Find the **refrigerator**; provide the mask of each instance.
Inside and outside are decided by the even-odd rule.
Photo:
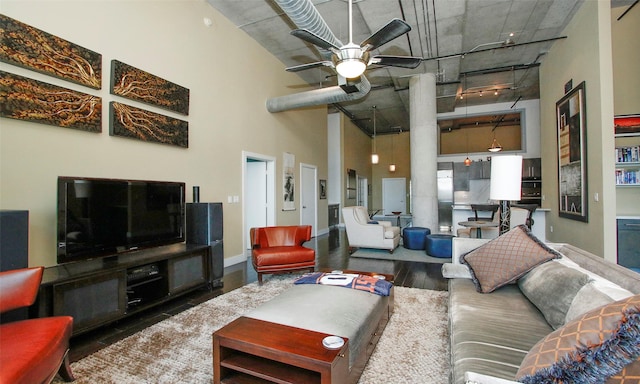
[[[439,231],[444,232],[452,231],[452,209],[454,192],[453,191],[453,169],[441,169],[437,171],[437,187],[438,209],[438,215]]]

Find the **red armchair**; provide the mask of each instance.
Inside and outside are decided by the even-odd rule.
[[[309,248],[303,247],[302,244],[311,239],[311,226],[306,225],[304,226],[280,226],[251,228],[250,233],[252,248],[252,263],[258,275],[258,281],[261,286],[262,282],[262,274],[275,274],[307,269],[313,271],[315,267],[315,251]]]
[[[9,383],[13,384],[22,383],[50,383],[57,373],[66,381],[71,381],[75,380],[71,371],[68,358],[69,340],[72,333],[73,318],[66,316],[51,317],[22,320],[0,325],[0,383]],[[32,305],[36,299],[43,273],[44,267],[37,267],[0,272],[0,313]]]

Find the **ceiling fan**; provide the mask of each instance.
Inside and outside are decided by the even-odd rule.
[[[359,45],[353,43],[352,36],[352,0],[349,0],[349,43],[339,47],[314,33],[306,29],[298,29],[291,31],[292,35],[331,52],[331,61],[327,60],[294,66],[286,68],[287,71],[295,72],[322,66],[334,68],[338,74],[345,78],[358,78],[370,64],[408,68],[416,68],[422,61],[421,57],[383,55],[369,56],[371,51],[404,34],[411,30],[410,25],[399,19],[394,19],[367,38]]]

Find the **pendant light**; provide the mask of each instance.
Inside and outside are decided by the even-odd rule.
[[[488,149],[489,152],[498,152],[502,150],[502,146],[500,144],[497,140],[494,132],[494,135],[493,140],[491,145]]]
[[[472,161],[468,156],[469,152],[468,137],[468,130],[465,134],[466,142],[466,149],[467,155],[464,161],[464,165],[468,167],[471,165]],[[468,111],[467,98],[465,98],[465,118],[469,117],[468,116]],[[465,74],[463,86],[464,84],[464,88],[466,91],[466,76]]]
[[[371,157],[371,163],[374,164],[378,164],[379,160],[379,156],[376,152],[376,107],[375,105],[372,107],[373,109],[373,151]]]
[[[389,163],[389,172],[393,172],[392,173],[396,171],[395,158],[395,136],[393,136],[392,139],[392,161],[390,165]],[[400,130],[398,134],[402,131]]]

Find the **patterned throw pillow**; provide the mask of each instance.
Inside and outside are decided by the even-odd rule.
[[[605,383],[609,384],[636,383],[640,381],[640,295],[636,295],[601,307],[587,313],[550,334],[536,344],[525,357],[516,376],[517,381],[529,384],[550,383]]]
[[[472,251],[462,255],[459,261],[469,266],[473,281],[478,292],[489,293],[502,286],[513,282],[538,265],[550,260],[562,257],[558,252],[546,246],[530,232],[524,224],[512,229],[508,232]]]

